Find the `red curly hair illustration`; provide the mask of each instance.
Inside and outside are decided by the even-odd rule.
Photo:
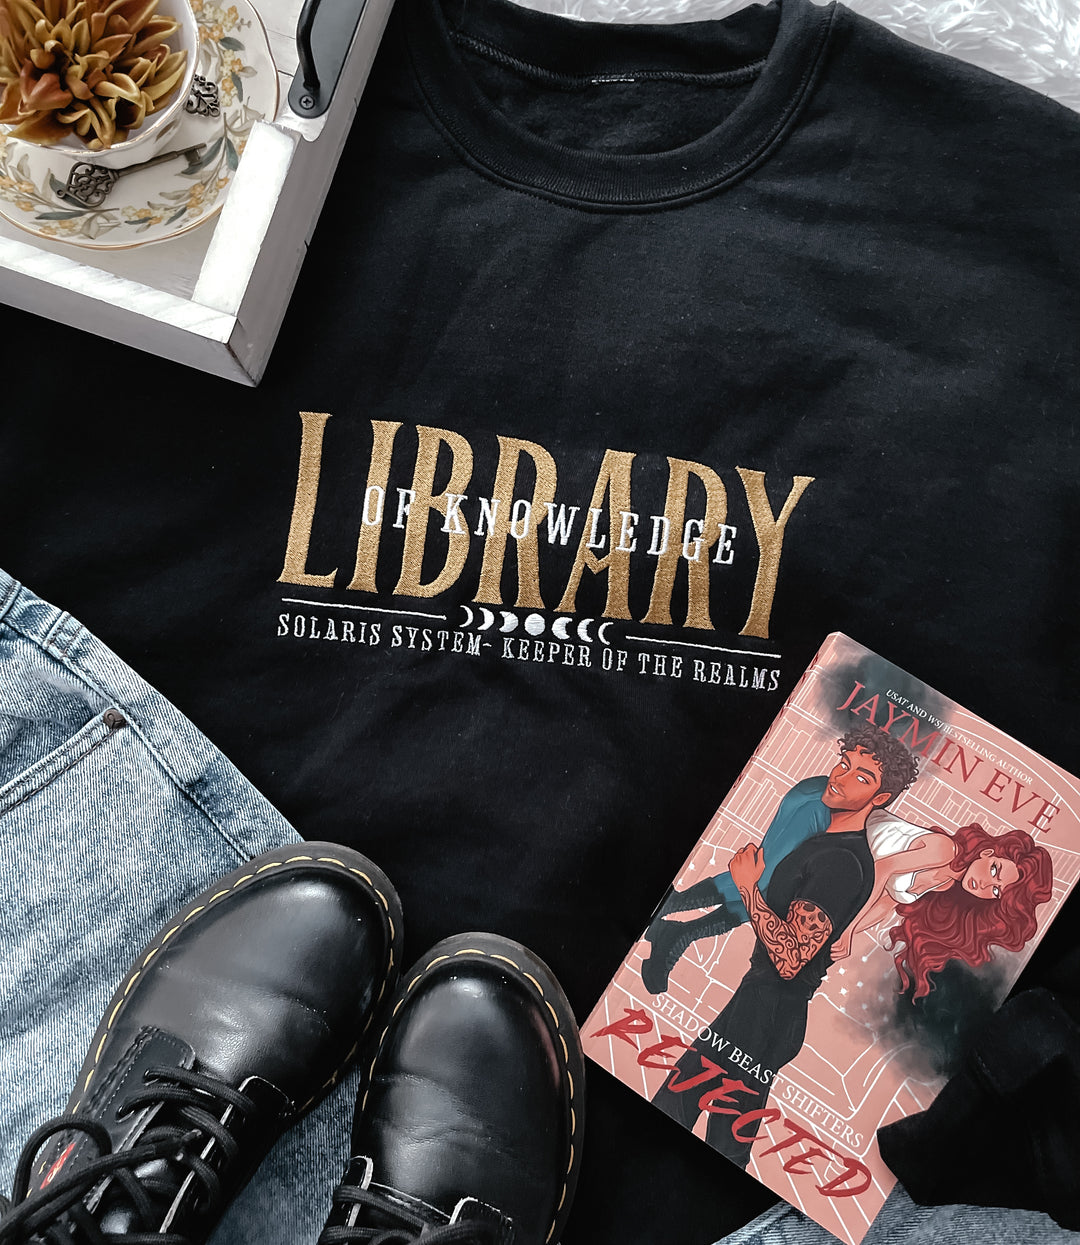
[[[889,931],[888,949],[900,948],[894,958],[904,991],[914,984],[914,998],[927,996],[931,989],[930,976],[954,958],[975,967],[988,963],[994,945],[1008,951],[1021,950],[1038,928],[1034,909],[1052,896],[1052,863],[1049,853],[1021,829],[994,836],[977,823],[960,828],[951,836],[957,850],[950,868],[960,882],[969,866],[989,847],[997,857],[1013,861],[1020,877],[1004,889],[998,899],[992,902],[972,896],[956,883],[927,893],[899,909],[900,923]],[[949,833],[935,826],[934,833]]]

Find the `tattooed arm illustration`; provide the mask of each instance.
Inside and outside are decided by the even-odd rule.
[[[780,976],[787,981],[794,978],[825,944],[832,932],[832,923],[828,915],[818,906],[806,900],[795,899],[790,905],[785,919],[769,908],[757,885],[765,866],[762,852],[752,844],[747,844],[736,853],[730,864],[730,873],[738,888],[757,936],[764,946]]]

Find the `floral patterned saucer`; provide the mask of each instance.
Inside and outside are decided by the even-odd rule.
[[[185,113],[168,146],[177,151],[201,144],[203,149],[193,158],[183,157],[124,173],[100,207],[85,207],[62,197],[72,162],[43,147],[0,136],[0,216],[34,235],[96,249],[121,249],[169,239],[198,226],[222,210],[229,185],[254,122],[275,117],[278,99],[277,75],[262,21],[247,0],[236,0],[226,8],[207,0],[191,0],[201,35],[197,73],[217,86],[220,105],[217,116]]]

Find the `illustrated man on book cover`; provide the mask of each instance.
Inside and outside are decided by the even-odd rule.
[[[732,857],[728,873],[757,938],[748,970],[726,1007],[676,1065],[652,1101],[690,1129],[702,1111],[700,1086],[703,1072],[715,1069],[719,1055],[713,1039],[720,1038],[725,1052],[739,1051],[741,1058],[719,1091],[714,1090],[706,1137],[710,1144],[745,1169],[758,1123],[744,1124],[736,1137],[729,1117],[765,1107],[774,1073],[796,1056],[803,1044],[810,1001],[831,965],[833,945],[874,897],[876,864],[867,841],[867,818],[906,789],[917,776],[917,761],[902,742],[865,723],[843,736],[839,761],[811,801],[825,810],[826,824],[820,829],[816,817],[803,819],[812,825],[797,844],[770,861],[767,881],[764,849],[748,843]]]
[[[856,724],[841,740],[841,757],[831,774],[811,777],[798,782],[784,797],[765,834],[760,849],[765,862],[758,886],[765,891],[778,862],[811,837],[825,832],[832,822],[835,799],[853,799],[865,802],[859,828],[865,828],[867,815],[886,807],[914,781],[919,765],[903,743],[887,735],[869,722]],[[724,934],[750,918],[731,872],[700,880],[683,891],[671,891],[644,935],[651,943],[651,953],[640,968],[643,983],[650,993],[659,994],[667,989],[670,972],[688,947],[697,939]],[[875,791],[871,792],[868,780],[845,765],[845,753],[852,748],[879,755],[878,766],[884,768]],[[666,920],[672,912],[708,909],[703,915],[684,921]]]

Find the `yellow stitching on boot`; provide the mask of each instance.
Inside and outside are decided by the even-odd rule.
[[[312,861],[313,858],[308,855],[297,855],[287,859],[284,863],[294,863],[302,861]]]
[[[478,948],[458,950],[454,955],[472,954],[503,961],[515,969],[535,987],[554,1018],[557,1034],[563,1047],[564,1061],[570,1095],[569,1109],[571,1138],[576,1133],[576,1114],[572,1106],[575,1095],[574,1081],[569,1066],[569,1051],[561,1032],[561,1025],[554,1009],[545,997],[540,983],[512,960],[496,953],[488,953]],[[431,968],[450,957],[440,956],[431,961],[407,985],[404,993],[395,1006],[391,1015],[390,1021],[379,1039],[368,1075],[369,1081],[372,1076],[390,1026],[408,995],[419,981]],[[559,1213],[565,1200],[569,1177],[574,1165],[575,1148],[572,1139],[570,1143],[570,1156],[562,1191],[555,1215],[544,1242],[549,1242],[552,1238]],[[365,1109],[369,1090],[365,1090],[361,1106],[361,1112]]]
[[[318,863],[331,863],[343,868],[347,868],[343,861],[336,858],[328,857],[319,857],[321,858],[316,858]]]
[[[277,861],[271,861],[273,862],[268,862],[262,866],[257,870],[257,875],[274,868],[282,867],[283,862]]]
[[[205,905],[200,905],[189,912],[183,919],[184,923],[185,923],[201,912],[205,910]]]
[[[95,1063],[88,1073],[79,1099],[71,1109],[72,1114],[77,1112],[94,1075],[104,1046],[117,1016],[124,1005],[128,993],[147,964],[187,920],[204,908],[200,907],[188,913],[164,933],[159,944],[151,948],[144,959],[140,968],[129,981],[122,997],[117,1003],[109,1017],[95,1056]],[[205,903],[207,907],[216,900],[229,894],[267,869],[277,867],[284,863],[311,861],[311,856],[296,856],[285,862],[269,862],[254,873],[241,876],[228,888],[217,892]],[[396,935],[385,896],[376,888],[368,875],[358,870],[346,867],[343,863],[332,858],[319,858],[323,862],[333,863],[364,879],[378,897],[386,910],[392,941]],[[357,1043],[344,1062],[335,1072],[331,1083],[336,1082],[337,1078],[353,1057],[359,1044]],[[394,961],[392,942],[388,960],[387,973],[393,968]],[[373,1017],[370,1014],[362,1032],[367,1031]],[[387,984],[384,979],[379,996],[380,1000]]]

